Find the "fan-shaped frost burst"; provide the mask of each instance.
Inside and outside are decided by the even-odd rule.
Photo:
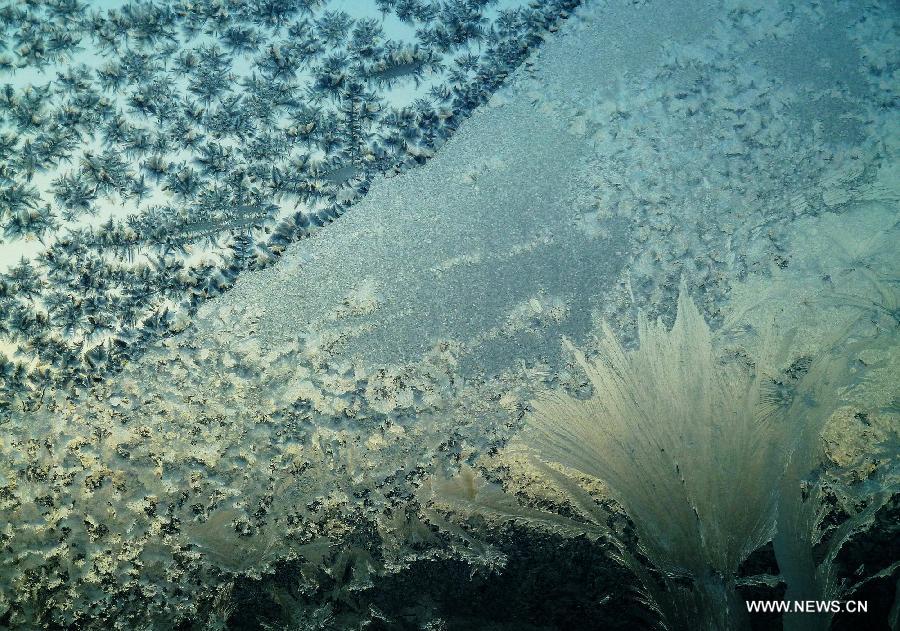
[[[698,573],[707,568],[729,574],[772,533],[774,507],[773,489],[782,467],[784,451],[782,428],[773,406],[767,403],[759,380],[744,367],[720,361],[713,350],[709,328],[684,289],[673,329],[640,319],[640,349],[626,353],[608,328],[602,330],[599,356],[592,360],[566,342],[595,389],[592,398],[578,399],[556,390],[536,400],[526,439],[541,456],[605,480],[639,526],[645,548],[655,562],[672,571]]]
[[[682,285],[677,318],[671,330],[642,316],[639,323],[640,348],[631,352],[624,350],[608,327],[601,329],[598,357],[589,358],[566,342],[591,383],[593,395],[583,400],[557,389],[536,399],[524,440],[543,458],[604,480],[635,522],[645,552],[667,575],[693,578],[702,588],[690,597],[699,608],[704,609],[702,593],[724,588],[745,558],[771,538],[774,526],[777,483],[789,453],[786,425],[765,391],[764,380],[742,365],[722,361],[714,351],[709,327]],[[725,615],[705,626],[715,628],[721,622],[730,626]],[[679,599],[677,588],[670,592],[675,608]]]

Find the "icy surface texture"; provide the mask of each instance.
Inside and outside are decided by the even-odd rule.
[[[0,353],[17,353],[25,371],[35,359],[55,373],[33,372],[25,381],[33,390],[88,381],[120,366],[152,340],[183,329],[199,302],[228,288],[241,270],[266,266],[290,243],[336,218],[365,193],[373,176],[424,163],[475,107],[483,102],[577,0],[472,0],[432,1],[256,0],[183,2],[4,2],[0,7],[0,300],[2,317]]]
[[[811,7],[732,2],[593,3],[576,13],[419,169],[374,178],[370,193],[337,222],[286,249],[276,265],[242,274],[229,291],[204,303],[195,321],[159,316],[160,328],[181,330],[125,364],[121,374],[74,392],[63,383],[27,398],[8,388],[9,416],[2,428],[0,615],[7,626],[262,628],[524,628],[538,618],[544,628],[677,627],[740,596],[820,598],[867,596],[888,620],[897,583],[897,285],[897,13],[891,4],[825,3]],[[640,354],[638,321],[662,339],[672,330],[681,279],[681,301],[696,304],[692,328],[675,358],[706,351],[764,382],[767,400],[790,425],[790,454],[775,485],[742,480],[756,509],[738,529],[744,538],[709,550],[664,545],[653,515],[629,499],[628,477],[564,458],[538,441],[523,449],[534,402],[551,395],[606,401],[561,341],[565,335],[590,363],[607,361],[601,350]],[[717,528],[737,515],[716,515],[714,502],[687,497],[678,512],[707,520],[687,533]],[[736,448],[723,421],[720,439],[706,445],[714,461]],[[697,486],[716,477],[691,458],[681,474]],[[697,600],[674,602],[654,593],[669,581]],[[27,272],[20,272],[6,299],[27,302]],[[215,263],[206,283],[230,285],[231,274]],[[5,364],[5,382],[25,381],[21,365]],[[784,625],[825,624],[829,620],[784,618]],[[710,359],[703,374],[721,379]]]

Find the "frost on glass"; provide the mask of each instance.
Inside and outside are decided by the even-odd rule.
[[[14,252],[0,282],[0,567],[0,626],[12,628],[306,629],[635,628],[847,627],[846,615],[747,617],[743,599],[869,599],[873,626],[897,623],[898,240],[897,14],[891,3],[613,2],[572,3],[390,0],[369,2],[227,2],[107,3],[83,12],[72,2],[7,3],[0,15],[3,66],[13,79],[0,96],[0,190],[5,252]],[[81,134],[92,143],[40,171],[40,151],[60,151]],[[77,50],[59,26],[77,12],[71,35],[97,54]]]
[[[274,262],[289,244],[331,222],[367,193],[372,179],[423,164],[578,2],[571,0],[530,3],[518,0],[431,1],[263,0],[181,2],[81,2],[75,0],[0,4],[0,277],[3,363],[12,362],[13,383],[0,385],[0,401],[20,391],[37,398],[45,387],[81,386],[120,367],[153,340],[182,330],[200,303],[232,286],[241,270],[263,268]]]
[[[895,558],[873,558],[864,579],[838,578],[839,564],[849,562],[861,534],[872,528],[890,528],[898,479],[898,340],[896,323],[874,328],[860,314],[836,328],[822,318],[811,331],[828,339],[828,345],[797,352],[794,336],[810,334],[809,323],[770,325],[723,350],[722,338],[715,338],[683,286],[673,328],[639,317],[639,348],[626,352],[608,327],[602,328],[592,358],[565,342],[591,387],[588,395],[559,389],[546,391],[534,401],[521,438],[506,454],[485,463],[488,471],[506,481],[506,490],[469,470],[425,488],[429,509],[471,527],[475,516],[497,523],[516,521],[566,536],[588,535],[613,546],[612,556],[635,573],[642,584],[637,596],[655,611],[666,628],[735,629],[749,625],[741,587],[782,584],[791,599],[846,599],[869,581],[892,577],[898,566]],[[780,574],[747,575],[742,569],[752,553],[772,544]],[[830,616],[828,614],[786,616],[785,628],[820,628]],[[613,525],[622,510],[633,523],[634,534]],[[842,305],[840,294],[819,294]],[[836,504],[843,515],[835,520],[830,508]],[[787,368],[772,362],[792,357]],[[881,240],[857,233],[869,243]],[[875,314],[884,304],[868,305]]]

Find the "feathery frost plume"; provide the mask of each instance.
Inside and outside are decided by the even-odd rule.
[[[714,352],[710,330],[682,284],[677,317],[672,330],[641,315],[639,323],[640,348],[627,353],[607,326],[602,329],[598,357],[590,359],[565,341],[593,386],[593,397],[581,400],[561,391],[548,392],[536,401],[524,439],[541,457],[605,481],[636,524],[644,552],[665,573],[669,603],[659,603],[667,618],[699,617],[707,622],[693,628],[740,627],[739,603],[723,612],[721,597],[733,592],[733,577],[743,559],[773,536],[776,507],[776,490],[791,448],[780,413],[767,395],[763,379],[744,366],[722,361]],[[684,577],[696,587],[684,592]]]

